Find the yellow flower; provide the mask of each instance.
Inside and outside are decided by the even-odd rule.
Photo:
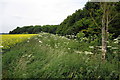
[[[23,41],[29,39],[33,36],[37,35],[39,34],[7,34],[3,35],[0,35],[2,38],[0,41],[0,46],[4,46],[1,48],[5,49],[9,48],[15,45],[15,44]]]

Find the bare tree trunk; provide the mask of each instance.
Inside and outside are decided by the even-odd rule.
[[[106,38],[105,34],[106,36],[105,32],[106,34],[105,27],[102,27],[102,60],[105,60],[106,56],[106,52],[107,52],[106,47],[107,43],[106,45]]]
[[[107,36],[106,33],[107,28],[106,27],[106,22],[107,24],[106,20],[107,22],[106,17],[106,3],[104,3],[103,6],[103,12],[102,25],[102,60],[105,60],[106,56],[107,49],[107,45],[106,41],[107,43],[106,39],[107,41],[106,36]]]
[[[106,47],[107,43],[106,45],[106,33],[105,26],[103,26],[102,29],[102,59],[105,60],[106,56],[106,51],[107,53]]]
[[[110,14],[107,14],[106,18],[107,16],[106,27],[106,41],[108,41],[108,32],[109,34],[108,29],[108,23],[109,25],[108,19],[108,15]]]
[[[112,2],[113,5],[111,5],[111,2],[110,4],[106,2],[102,2],[100,3],[101,7],[101,10],[103,10],[102,19],[102,27],[101,32],[102,30],[102,37],[101,35],[102,39],[102,60],[105,60],[106,59],[107,49],[108,33],[108,27],[110,22],[115,19],[115,17],[119,14],[117,14],[113,12],[111,12],[112,10],[111,6],[115,6],[114,5]],[[94,22],[97,27],[99,27],[99,26],[94,18],[93,19],[91,12],[90,15]],[[115,14],[114,16],[110,15],[112,14],[110,13]]]
[[[106,13],[106,49],[107,47],[107,43],[109,34],[108,30],[109,24],[109,8],[108,6]]]

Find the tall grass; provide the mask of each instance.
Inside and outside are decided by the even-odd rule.
[[[72,40],[65,37],[46,33],[42,33],[37,36],[27,40],[21,43],[10,49],[10,51],[9,51],[4,54],[3,55],[3,78],[73,78],[86,79],[84,78],[91,79],[89,78],[96,79],[119,79],[119,68],[118,64],[119,64],[118,58],[112,58],[112,60],[101,61],[101,56],[100,52],[95,52],[95,50],[94,49],[90,49],[89,47],[91,43],[86,43],[80,42],[76,40]],[[117,52],[115,55],[118,54]]]

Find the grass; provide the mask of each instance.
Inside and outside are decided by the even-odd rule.
[[[72,40],[65,37],[46,33],[40,33],[40,34],[15,45],[15,47],[11,48],[11,49],[3,54],[3,78],[77,78],[82,79],[87,78],[100,79],[104,80],[105,79],[118,79],[119,77],[119,66],[118,58],[112,59],[112,61],[107,61],[107,60],[103,62],[100,58],[101,54],[100,53],[96,54],[93,53],[91,49],[89,49],[89,45],[91,44],[85,43],[80,43],[76,40]],[[92,53],[94,54],[89,54]]]

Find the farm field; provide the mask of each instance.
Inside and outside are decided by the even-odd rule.
[[[7,43],[2,43],[5,45],[9,46],[13,45],[12,46],[11,48],[7,47],[4,48],[8,50],[6,50],[3,55],[2,66],[3,78],[72,78],[70,79],[76,78],[83,79],[87,78],[102,79],[119,79],[119,59],[118,55],[119,49],[112,49],[119,46],[117,43],[114,43],[119,39],[117,39],[109,44],[109,53],[113,53],[115,54],[111,55],[110,56],[103,64],[101,58],[100,50],[95,48],[95,46],[93,46],[93,42],[91,43],[85,42],[83,38],[80,43],[78,40],[74,39],[69,39],[63,36],[60,36],[47,33],[41,33],[39,34],[32,35],[28,34],[24,35],[20,35],[20,37],[17,35],[14,36],[17,36],[13,38],[14,35],[6,35],[9,36],[9,37],[7,41],[10,41],[14,42],[15,39],[15,43],[13,43],[9,42],[10,44],[11,45],[7,45]],[[5,39],[4,37],[3,40]]]
[[[19,43],[25,40],[29,39],[33,36],[38,35],[36,34],[8,34],[10,35],[6,34],[7,35],[3,34],[5,35],[0,35],[1,39],[0,41],[1,45],[0,43],[0,48],[5,49],[7,49],[13,46],[17,43]]]

